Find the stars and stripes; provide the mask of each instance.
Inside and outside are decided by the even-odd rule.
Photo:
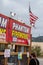
[[[31,11],[30,4],[29,6],[29,12],[30,20],[30,24],[33,26],[35,26],[35,23],[38,18],[38,17],[34,15]]]

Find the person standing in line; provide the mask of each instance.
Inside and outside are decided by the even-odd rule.
[[[32,53],[31,56],[29,65],[39,65],[39,60],[37,58],[35,53]]]

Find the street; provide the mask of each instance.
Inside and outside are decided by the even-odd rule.
[[[43,58],[38,58],[38,59],[40,63],[40,65],[43,65]]]

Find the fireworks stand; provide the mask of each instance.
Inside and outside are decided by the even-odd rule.
[[[31,27],[23,23],[21,23],[21,22],[11,18],[2,14],[0,14],[0,63],[2,63],[4,65],[9,65],[9,63],[12,63],[12,65],[29,65],[29,59],[30,61],[29,55],[31,52]]]

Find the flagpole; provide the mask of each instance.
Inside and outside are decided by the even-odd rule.
[[[31,8],[30,7],[30,1],[29,4],[29,13]],[[29,22],[30,20],[30,12],[29,14]],[[30,26],[32,29],[31,23]]]

